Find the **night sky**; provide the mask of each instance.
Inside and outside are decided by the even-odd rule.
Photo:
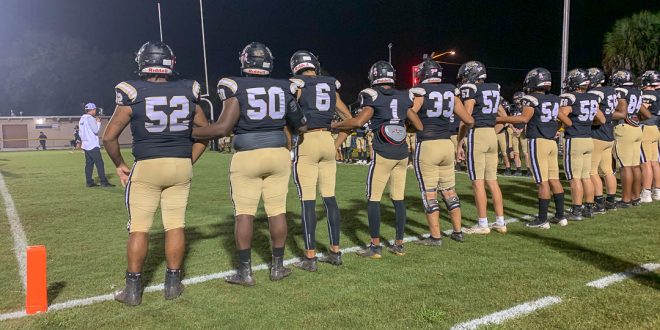
[[[387,58],[387,43],[393,42],[393,64],[397,70],[399,87],[410,88],[411,66],[420,62],[423,53],[453,49],[457,56],[444,56],[441,60],[459,63],[474,59],[482,61],[488,68],[488,80],[501,83],[506,97],[519,88],[526,71],[540,65],[552,71],[555,84],[558,88],[561,55],[562,1],[357,1],[205,1],[204,3],[210,84],[212,93],[219,77],[239,74],[238,53],[247,42],[262,41],[270,47],[275,57],[274,77],[286,78],[290,76],[288,59],[295,50],[307,49],[318,55],[324,68],[343,83],[343,97],[346,103],[352,103],[360,90],[368,85],[367,72],[373,62]],[[84,40],[103,52],[135,52],[144,41],[159,38],[156,1],[140,0],[87,1],[57,0],[2,0],[0,4],[0,44],[8,48],[25,33],[45,31]],[[574,1],[571,10],[569,67],[600,66],[603,35],[612,28],[615,20],[643,10],[660,10],[660,2],[646,0]],[[203,73],[199,8],[197,0],[161,1],[165,42],[171,46],[177,56],[177,69],[183,77],[197,79],[203,84]],[[444,64],[446,81],[454,83],[457,66]],[[114,94],[111,89],[106,92],[110,104]],[[86,75],[88,72],[65,72],[71,75]],[[129,60],[125,65],[132,67],[136,64]]]

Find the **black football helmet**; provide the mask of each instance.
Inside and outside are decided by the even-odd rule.
[[[381,60],[373,64],[370,69],[368,74],[368,78],[372,86],[384,84],[394,84],[396,78],[395,69],[389,62]]]
[[[159,75],[171,76],[175,74],[174,70],[176,59],[172,49],[166,44],[160,41],[148,41],[142,45],[136,55],[135,60],[138,66],[138,73],[140,76]]]
[[[551,74],[548,69],[543,68],[539,67],[533,69],[528,72],[525,78],[523,85],[526,90],[531,91],[546,91],[550,89],[551,85]]]
[[[628,70],[623,69],[621,70],[617,70],[613,72],[610,76],[610,84],[615,87],[624,86],[632,86],[634,83],[634,77],[630,71]]]
[[[243,73],[255,75],[270,75],[273,69],[273,64],[274,58],[269,48],[261,42],[250,42],[239,54],[239,59],[241,63],[241,69]]]
[[[470,61],[463,64],[459,69],[457,74],[457,78],[460,83],[474,83],[479,80],[486,79],[487,75],[485,66],[481,62],[477,61]]]
[[[573,69],[568,72],[564,82],[564,88],[569,92],[577,90],[579,88],[589,88],[590,82],[587,71],[583,69],[577,68],[578,69]]]
[[[431,59],[425,59],[422,63],[418,64],[417,69],[416,76],[419,82],[425,83],[442,82],[442,72],[443,68],[439,63]]]
[[[640,77],[640,84],[639,82],[640,87],[655,86],[659,86],[660,84],[660,74],[658,71],[654,70],[646,70]]]
[[[318,75],[320,71],[320,63],[317,58],[313,53],[304,50],[300,50],[295,52],[292,56],[290,60],[290,66],[291,70],[294,75],[301,73],[303,71],[310,69],[314,70]]]
[[[605,84],[605,81],[606,77],[604,71],[599,68],[593,67],[587,69],[588,75],[590,82],[590,86],[588,87],[592,88],[596,87],[599,85]]]

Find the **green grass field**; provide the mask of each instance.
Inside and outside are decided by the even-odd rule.
[[[440,249],[407,244],[407,254],[401,258],[387,252],[381,260],[362,259],[349,252],[340,268],[322,264],[316,274],[295,270],[289,278],[279,282],[269,282],[266,271],[256,271],[257,286],[249,288],[231,286],[218,279],[188,286],[181,298],[165,302],[161,292],[146,293],[141,306],[132,308],[110,301],[0,322],[0,328],[292,328],[445,328],[547,296],[561,296],[562,302],[490,328],[543,329],[660,329],[660,277],[658,272],[637,276],[601,289],[586,287],[588,282],[647,263],[660,263],[660,231],[658,224],[660,201],[544,231],[525,229],[521,223],[511,223],[507,235],[467,236],[463,245],[447,239]],[[85,188],[83,170],[83,154],[63,151],[1,153],[0,170],[13,197],[30,245],[44,244],[48,250],[49,303],[57,303],[111,293],[122,286],[125,266],[126,222],[122,188]],[[187,251],[185,266],[187,278],[231,270],[234,251],[232,206],[228,194],[228,155],[208,152],[195,167],[187,218]],[[364,189],[367,166],[338,165],[337,197],[342,213],[342,247],[365,245],[369,240]],[[23,310],[24,295],[19,278],[10,229],[4,211],[0,216],[0,314]],[[536,212],[536,190],[530,178],[500,177],[507,218],[519,218]],[[162,283],[165,270],[161,219],[156,219],[144,275],[147,285]],[[426,223],[413,171],[407,177],[408,237],[426,233]],[[286,258],[301,256],[303,248],[296,191],[291,183],[288,201],[289,238],[286,249]],[[260,213],[254,230],[253,265],[270,261],[270,245],[265,214]],[[464,225],[473,225],[476,215],[468,176],[457,173],[457,188],[463,204]],[[382,237],[394,239],[393,206],[384,199]],[[328,242],[322,203],[317,203],[319,250],[326,250]],[[105,163],[112,182],[118,182],[108,158]],[[450,228],[443,209],[443,229]]]

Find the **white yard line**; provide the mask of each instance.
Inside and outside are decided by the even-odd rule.
[[[590,282],[585,285],[596,288],[601,289],[613,284],[624,280],[632,276],[646,273],[651,272],[655,270],[660,268],[660,264],[654,263],[648,263],[640,266],[627,271],[622,272],[613,274],[591,282]]]
[[[2,196],[4,203],[7,217],[14,243],[14,251],[18,264],[19,272],[19,276],[25,291],[26,285],[26,259],[27,239],[12,197],[5,183],[4,177],[0,172],[0,193]]]
[[[461,330],[476,329],[481,326],[493,324],[500,324],[508,320],[531,313],[539,309],[560,303],[562,301],[561,298],[554,296],[549,296],[533,301],[524,303],[508,309],[487,315],[483,317],[466,322],[458,324],[452,327],[451,330]]]

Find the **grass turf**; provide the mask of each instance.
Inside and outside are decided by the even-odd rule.
[[[164,301],[161,293],[147,293],[141,306],[130,308],[111,302],[0,322],[2,328],[46,327],[153,328],[159,327],[298,328],[313,326],[323,328],[360,328],[380,326],[426,328],[443,328],[549,295],[559,295],[565,302],[500,325],[505,328],[660,328],[658,309],[652,307],[659,297],[660,278],[655,272],[601,290],[585,287],[586,282],[648,262],[660,262],[660,232],[656,224],[660,203],[622,210],[562,228],[554,227],[548,231],[532,231],[511,223],[507,235],[467,236],[464,245],[447,240],[440,250],[407,244],[407,255],[401,258],[387,253],[381,260],[366,260],[347,253],[342,267],[322,265],[316,274],[297,270],[284,281],[271,283],[264,271],[256,272],[257,286],[252,288],[235,287],[218,280],[187,287],[183,296],[175,301]],[[0,169],[13,196],[30,244],[45,244],[48,250],[49,302],[54,303],[108,293],[122,287],[125,265],[126,218],[122,188],[84,188],[83,154],[63,151],[3,153]],[[228,194],[228,155],[208,153],[196,165],[187,216],[188,250],[185,261],[187,278],[232,269],[234,252],[232,207]],[[337,199],[342,213],[342,246],[364,245],[369,241],[364,194],[366,166],[338,165]],[[0,313],[22,310],[22,296],[9,227],[0,228]],[[531,179],[500,177],[507,218],[536,213],[536,191]],[[144,277],[151,284],[162,283],[165,269],[160,219],[156,217]],[[426,233],[426,223],[414,175],[410,170],[406,187],[408,215],[407,236]],[[288,201],[289,237],[286,250],[286,258],[302,255],[303,248],[299,221],[300,209],[295,190],[291,184]],[[266,215],[259,213],[255,227],[253,265],[271,260]],[[471,225],[476,217],[470,184],[465,174],[457,174],[457,190],[462,199],[464,224]],[[386,239],[394,239],[393,206],[384,198],[382,236]],[[322,251],[327,248],[328,240],[322,203],[318,203],[317,247]],[[110,161],[105,158],[111,181],[117,182]],[[443,211],[443,229],[451,228]],[[0,220],[6,224],[4,211]]]

